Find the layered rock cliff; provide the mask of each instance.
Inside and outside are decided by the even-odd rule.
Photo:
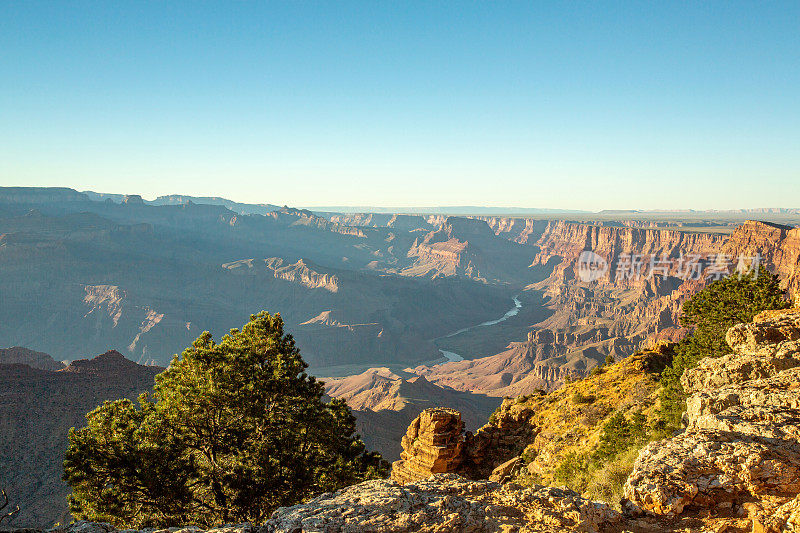
[[[754,221],[745,222],[729,235],[668,229],[646,229],[618,226],[600,226],[562,221],[547,222],[519,219],[492,219],[489,224],[497,234],[514,241],[530,243],[533,236],[538,250],[531,264],[552,269],[547,278],[525,288],[544,295],[544,304],[551,312],[546,319],[531,325],[526,340],[510,343],[504,352],[470,361],[457,362],[416,370],[434,382],[462,389],[500,395],[528,394],[537,388],[552,390],[558,387],[566,376],[584,375],[608,355],[620,358],[663,341],[678,341],[689,333],[678,324],[682,302],[710,281],[739,269],[746,271],[761,263],[781,278],[782,286],[795,296],[800,285],[800,229]],[[583,255],[590,252],[601,268],[596,279],[587,280]]]
[[[800,228],[776,224],[753,221],[747,221],[735,231],[725,243],[722,252],[731,258],[744,257],[760,257],[763,262],[770,270],[781,278],[783,287],[796,299],[800,293]]]
[[[543,279],[543,269],[531,264],[537,250],[506,239],[498,239],[491,227],[483,220],[455,217],[448,217],[436,230],[415,238],[406,255],[412,261],[411,265],[402,270],[402,274],[410,276],[443,277],[461,276],[485,282],[502,283],[533,283]]]
[[[463,460],[462,449],[464,442],[462,433],[464,426],[459,412],[445,408],[431,408],[424,411],[412,422],[402,440],[403,451],[400,460],[393,463],[391,478],[401,484],[430,477],[432,474],[454,472],[458,470]]]

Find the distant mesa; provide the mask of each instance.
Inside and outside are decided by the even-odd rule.
[[[140,195],[136,194],[132,194],[130,195],[125,195],[122,201],[123,204],[128,205],[144,205],[144,200]]]
[[[62,372],[102,376],[112,374],[121,375],[129,371],[136,371],[143,366],[128,359],[118,351],[114,350],[110,350],[91,359],[80,359],[72,361],[67,367],[63,368]]]
[[[477,219],[449,216],[446,220],[443,229],[452,237],[475,236],[481,236],[490,238],[495,236],[494,232],[487,223],[486,221]]]
[[[22,204],[54,203],[59,202],[87,202],[90,200],[88,196],[71,188],[59,187],[0,187],[0,202]]]
[[[413,231],[424,230],[429,231],[433,229],[433,225],[428,222],[423,216],[417,215],[404,215],[396,214],[391,217],[386,226],[398,230]]]

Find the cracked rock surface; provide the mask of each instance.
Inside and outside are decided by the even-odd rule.
[[[681,382],[688,394],[685,431],[671,438],[649,444],[641,452],[625,485],[625,496],[640,510],[669,517],[677,516],[687,508],[710,509],[722,506],[743,508],[756,531],[781,531],[791,521],[797,520],[799,504],[795,498],[800,491],[800,337],[800,311],[792,309],[784,311],[769,311],[757,316],[752,323],[736,325],[727,332],[726,340],[734,352],[719,359],[706,358],[695,368],[684,373]]]

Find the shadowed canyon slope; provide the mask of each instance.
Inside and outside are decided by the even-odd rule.
[[[59,360],[70,360],[114,346],[134,361],[165,364],[203,331],[226,331],[257,310],[280,312],[312,367],[381,364],[407,365],[439,358],[432,339],[450,331],[479,322],[504,311],[512,292],[506,287],[463,278],[406,277],[399,272],[413,263],[406,255],[415,237],[407,232],[339,225],[305,211],[286,208],[263,215],[241,215],[221,206],[190,203],[158,206],[134,203],[64,201],[39,204],[0,203],[0,295],[4,304],[0,310],[0,346],[22,346],[49,353]]]
[[[64,521],[68,516],[66,498],[69,487],[61,480],[63,460],[69,428],[85,425],[85,415],[104,401],[122,398],[133,398],[152,388],[154,376],[164,368],[138,365],[114,350],[90,359],[77,360],[60,370],[41,368],[45,366],[52,367],[55,361],[40,353],[37,362],[47,362],[35,368],[28,364],[0,362],[0,479],[15,505],[20,505],[21,511],[14,523],[20,526],[27,525],[51,526],[58,521]]]
[[[409,368],[430,381],[455,389],[501,396],[557,386],[567,374],[584,374],[610,353],[620,358],[655,340],[679,338],[686,333],[676,326],[681,302],[705,282],[715,256],[759,255],[794,294],[798,288],[799,229],[770,223],[746,222],[731,231],[730,220],[703,221],[687,214],[689,222],[610,219],[607,213],[592,223],[528,218],[369,214],[320,216],[308,210],[241,204],[210,198],[193,200],[178,196],[147,203],[137,196],[114,197],[59,189],[8,188],[0,190],[0,346],[24,346],[67,361],[114,347],[137,362],[164,364],[203,331],[224,332],[260,309],[280,312],[315,374],[322,376],[358,375],[371,367],[388,367],[394,372]],[[620,261],[629,256],[668,258],[669,276],[625,276]],[[581,281],[580,253],[590,250],[607,263],[608,272],[594,282]],[[682,259],[699,254],[702,279],[684,279],[677,274]],[[515,314],[501,321],[516,296],[521,304]],[[441,365],[443,352],[452,362]]]

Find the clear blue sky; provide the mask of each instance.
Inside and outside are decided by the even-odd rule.
[[[45,2],[0,0],[0,185],[62,186],[119,193],[219,195],[242,201],[303,205],[478,205],[571,208],[575,209],[800,207],[800,2],[229,2]]]

